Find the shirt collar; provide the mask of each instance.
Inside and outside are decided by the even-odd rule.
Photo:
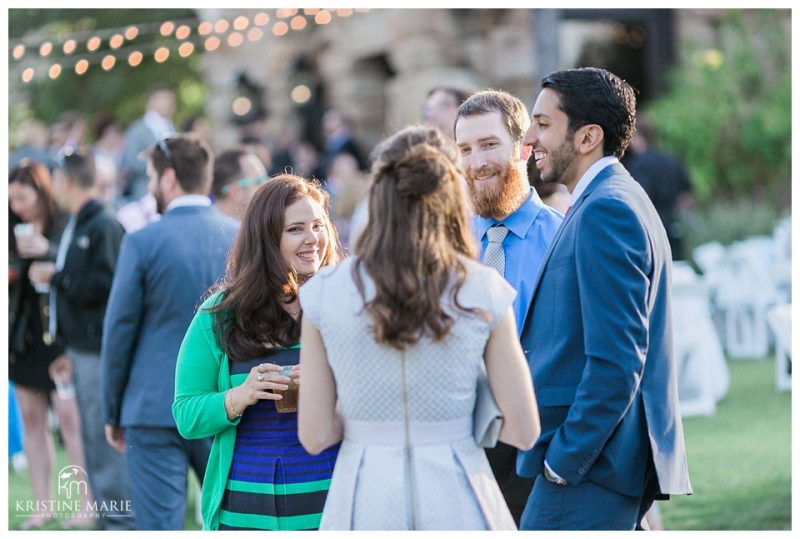
[[[166,212],[178,207],[193,206],[201,206],[206,207],[211,206],[211,201],[207,195],[189,194],[187,195],[183,195],[176,198],[166,207]]]
[[[478,238],[483,238],[488,228],[499,223],[505,226],[518,237],[524,238],[531,227],[542,208],[543,204],[537,192],[531,187],[530,194],[520,207],[504,219],[500,221],[494,219],[476,215],[475,228]]]
[[[571,199],[570,206],[574,205],[600,171],[608,166],[619,162],[618,158],[614,156],[605,156],[594,163],[586,170],[577,183],[571,195]]]

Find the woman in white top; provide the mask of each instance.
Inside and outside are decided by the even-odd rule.
[[[514,523],[482,450],[472,437],[472,418],[478,378],[485,365],[490,386],[505,420],[499,439],[524,450],[531,447],[539,433],[539,422],[530,373],[518,341],[511,306],[515,292],[496,271],[474,261],[476,249],[469,231],[466,199],[456,166],[457,154],[454,144],[433,127],[410,127],[387,139],[378,150],[369,202],[369,222],[356,247],[356,256],[311,278],[299,291],[303,310],[299,415],[299,438],[312,455],[342,440],[320,529],[515,529]]]

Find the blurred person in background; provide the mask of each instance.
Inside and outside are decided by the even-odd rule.
[[[102,530],[132,529],[134,519],[123,510],[112,510],[131,501],[124,456],[109,448],[105,442],[100,385],[100,349],[104,314],[124,230],[109,211],[95,197],[95,170],[90,156],[75,152],[64,156],[56,162],[53,173],[54,193],[59,206],[69,214],[70,218],[61,237],[55,262],[35,262],[30,269],[30,276],[34,284],[47,284],[51,287],[50,333],[66,346],[66,354],[55,361],[50,368],[52,375],[72,380],[80,414],[81,434],[89,483],[98,505],[108,510],[91,512],[100,514],[98,524]]]
[[[81,440],[79,411],[75,400],[65,391],[58,393],[49,372],[51,364],[63,355],[63,348],[49,332],[49,289],[40,286],[37,291],[28,275],[31,264],[37,261],[55,261],[60,237],[66,222],[66,215],[59,210],[53,193],[50,174],[46,166],[39,162],[24,159],[10,171],[8,189],[9,207],[9,379],[13,381],[24,427],[23,447],[26,455],[34,500],[40,502],[54,499],[53,484],[54,444],[48,416],[49,406],[53,407],[67,454],[68,463],[85,468],[84,452]],[[48,512],[42,511],[31,516],[22,523],[21,529],[26,530],[42,526],[51,518]],[[91,498],[91,493],[84,492],[81,499],[83,509]],[[71,380],[64,378],[58,381],[66,387]],[[74,521],[69,524],[85,524],[85,521]]]
[[[176,107],[176,97],[172,90],[166,87],[157,87],[150,92],[146,105],[146,110],[143,116],[131,124],[126,133],[126,144],[123,153],[121,167],[122,189],[120,195],[125,198],[125,202],[132,202],[138,200],[147,193],[149,181],[146,168],[146,160],[141,158],[141,153],[167,134],[175,132],[173,117]]]
[[[421,117],[424,123],[437,128],[444,134],[453,140],[455,136],[454,129],[459,105],[463,102],[474,92],[467,89],[449,85],[442,85],[432,88],[428,93],[421,112]]]
[[[117,201],[119,189],[119,171],[121,163],[123,149],[125,144],[124,133],[120,124],[114,117],[108,114],[101,114],[94,123],[93,132],[95,141],[91,148],[91,153],[96,169],[96,198],[110,209],[114,209],[114,205]]]
[[[83,145],[86,127],[85,121],[78,112],[70,110],[61,113],[56,120],[50,126],[50,149],[51,165],[57,161],[60,156],[78,151]]]
[[[211,144],[211,127],[207,119],[201,115],[194,115],[187,119],[182,125],[181,132],[193,135]]]
[[[322,127],[325,147],[320,160],[319,166],[323,171],[327,170],[335,157],[341,153],[347,153],[352,155],[357,161],[359,170],[367,170],[368,164],[364,155],[355,140],[352,131],[351,123],[340,110],[333,109],[328,109],[323,113],[322,120]]]
[[[16,131],[16,136],[18,143],[16,149],[13,150],[9,158],[9,170],[18,166],[23,159],[27,159],[41,163],[50,168],[50,155],[48,149],[48,130],[42,122],[34,119],[30,119],[22,122]]]
[[[215,158],[211,192],[215,198],[214,207],[223,213],[240,222],[249,202],[260,185],[268,179],[266,169],[258,156],[243,149],[234,149],[223,152]]]
[[[683,239],[685,235],[680,218],[682,212],[692,207],[694,203],[693,190],[685,166],[678,158],[663,151],[654,146],[657,136],[657,126],[648,114],[638,114],[636,121],[636,128],[630,144],[631,153],[623,162],[635,180],[642,186],[655,207],[666,230],[674,261],[684,259],[683,246]]]
[[[240,139],[241,148],[248,152],[255,154],[260,160],[266,171],[271,171],[273,167],[272,148],[270,144],[256,137],[250,136],[245,136]]]
[[[171,413],[175,387],[175,367],[181,342],[196,310],[207,290],[223,276],[226,257],[239,227],[237,222],[212,208],[208,195],[212,182],[213,153],[208,143],[187,135],[170,135],[159,139],[146,153],[150,189],[162,219],[124,236],[104,322],[101,367],[107,442],[117,450],[126,452],[137,530],[183,529],[186,505],[188,468],[192,468],[199,480],[203,481],[211,443],[209,439],[186,440],[179,434]]]
[[[204,529],[260,529],[277,530],[318,529],[338,448],[311,457],[298,441],[296,400],[285,412],[281,406],[290,394],[275,394],[299,382],[300,318],[297,288],[320,268],[338,261],[338,240],[326,211],[328,197],[322,189],[301,177],[283,174],[259,187],[245,214],[240,232],[228,260],[226,281],[199,309],[184,339],[179,353],[175,383],[174,419],[182,435],[190,439],[215,436],[203,487],[202,506]]]
[[[337,228],[341,242],[345,245],[349,244],[351,219],[359,203],[367,199],[369,188],[369,179],[358,169],[358,163],[355,157],[348,153],[341,153],[334,158],[327,171],[327,180],[325,187],[331,195],[331,216]]]

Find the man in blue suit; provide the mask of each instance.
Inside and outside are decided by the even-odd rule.
[[[522,529],[635,529],[655,498],[691,493],[677,393],[670,306],[671,255],[666,233],[648,196],[618,161],[628,146],[634,128],[635,98],[633,89],[623,80],[603,69],[583,68],[553,73],[545,78],[533,109],[533,122],[522,142],[531,147],[543,181],[564,183],[572,195],[571,206],[545,258],[533,292],[533,300],[521,335],[537,393],[542,433],[534,447],[518,457],[518,474],[536,479],[522,519]]]
[[[210,449],[210,440],[185,440],[179,435],[171,413],[177,355],[184,335],[207,290],[223,276],[226,258],[239,224],[212,208],[207,194],[211,183],[213,154],[207,143],[184,135],[160,139],[149,151],[147,169],[150,181],[149,189],[155,196],[162,219],[126,236],[122,244],[104,323],[102,346],[102,376],[107,441],[116,449],[126,452],[133,497],[133,510],[138,529],[181,529],[184,521],[188,465],[192,466],[202,481]]]

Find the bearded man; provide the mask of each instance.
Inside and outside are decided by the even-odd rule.
[[[517,291],[514,307],[518,331],[520,335],[531,302],[534,284],[548,248],[563,218],[559,212],[544,204],[529,183],[526,166],[532,147],[522,145],[522,138],[530,124],[528,112],[520,100],[506,92],[487,90],[473,94],[459,106],[455,126],[455,136],[462,160],[462,169],[476,215],[473,222],[473,231],[481,246],[481,258],[484,264],[495,267]],[[496,447],[487,450],[487,457],[517,526],[533,485],[533,479],[519,477],[516,473],[517,450],[499,442]]]

